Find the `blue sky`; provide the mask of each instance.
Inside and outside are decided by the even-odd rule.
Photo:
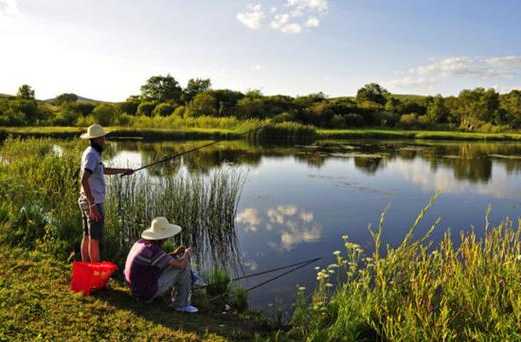
[[[255,1],[229,0],[148,0],[0,0],[0,93],[15,93],[19,84],[28,83],[34,87],[38,98],[48,98],[64,92],[74,92],[83,96],[110,101],[124,100],[128,95],[139,93],[139,88],[150,75],[171,73],[184,86],[189,78],[210,77],[215,88],[260,89],[266,94],[302,95],[322,91],[331,96],[352,95],[365,83],[378,82],[394,93],[457,94],[462,88],[493,87],[502,92],[521,87],[521,1],[513,0],[490,1],[400,0],[262,0]]]

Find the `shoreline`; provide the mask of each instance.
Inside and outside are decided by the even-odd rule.
[[[521,133],[489,133],[454,131],[409,130],[389,129],[317,129],[316,140],[339,139],[400,139],[423,140],[445,140],[468,141],[521,141]],[[112,139],[135,139],[148,141],[167,140],[240,140],[242,132],[236,130],[215,128],[197,128],[175,129],[146,128],[107,127]],[[78,137],[83,132],[85,128],[73,127],[44,127],[33,126],[29,127],[0,127],[0,141],[10,136],[23,138],[28,137],[70,138]]]

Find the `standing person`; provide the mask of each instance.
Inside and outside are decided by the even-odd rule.
[[[169,223],[165,217],[158,217],[152,220],[151,227],[142,232],[141,239],[136,242],[131,249],[126,260],[124,275],[134,297],[146,302],[151,302],[156,298],[165,295],[175,287],[177,294],[172,300],[176,311],[190,313],[198,312],[198,309],[190,304],[190,293],[192,282],[192,278],[190,266],[191,248],[184,248],[183,255],[176,258],[162,250],[162,246],[165,241],[181,232],[182,227]]]
[[[90,146],[86,148],[82,155],[80,175],[81,179],[81,186],[79,202],[82,215],[83,230],[84,232],[81,247],[82,262],[100,262],[100,242],[103,236],[104,220],[104,203],[106,190],[105,175],[109,175],[124,174],[129,175],[135,172],[131,169],[121,168],[105,168],[102,161],[102,153],[106,140],[106,133],[102,126],[98,124],[94,124],[88,127],[87,132],[81,135],[81,139],[86,139],[90,140]]]

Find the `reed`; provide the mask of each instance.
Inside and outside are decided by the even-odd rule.
[[[304,125],[292,122],[285,122],[281,123],[269,123],[264,125],[250,134],[249,139],[262,142],[270,142],[268,141],[293,143],[297,142],[301,143],[310,142],[314,140],[316,136],[316,129],[312,126]]]
[[[181,173],[163,176],[159,178],[146,175],[127,177],[113,177],[110,182],[106,201],[107,217],[107,250],[111,259],[122,260],[129,248],[139,237],[142,231],[147,228],[153,218],[159,216],[165,216],[172,222],[181,226],[183,230],[176,239],[176,243],[193,247],[196,262],[202,267],[215,264],[226,268],[238,265],[237,239],[234,220],[244,177],[241,172],[228,169],[213,171],[209,176]]]

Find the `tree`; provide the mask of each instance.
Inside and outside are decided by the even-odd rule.
[[[367,101],[374,102],[385,106],[386,101],[386,97],[390,94],[386,89],[375,83],[367,84],[358,90],[356,98],[358,102],[362,102]]]
[[[92,112],[92,114],[94,117],[97,123],[101,125],[106,126],[111,124],[116,121],[116,120],[118,113],[117,109],[115,106],[108,104],[101,104],[97,106],[96,106]]]
[[[179,101],[181,97],[182,93],[182,89],[176,79],[169,74],[166,76],[155,76],[151,77],[147,80],[146,84],[141,87],[142,96],[147,99],[163,102],[168,100]]]
[[[26,99],[31,100],[35,98],[35,91],[29,85],[25,84],[21,86],[20,86],[17,93],[17,97],[24,99]]]
[[[458,110],[463,119],[468,123],[473,126],[473,121],[477,120],[483,122],[491,122],[496,115],[499,108],[499,94],[493,89],[477,88],[473,90],[468,90],[468,89],[461,91],[458,97],[459,103],[459,108]]]
[[[436,123],[447,122],[449,115],[449,111],[442,96],[438,95],[432,99],[428,104],[427,109],[426,116],[429,122]]]
[[[197,95],[201,93],[206,92],[211,88],[211,83],[210,79],[202,79],[196,78],[198,79],[190,79],[183,93],[182,99],[186,103],[190,102]]]
[[[189,106],[189,113],[194,116],[216,116],[218,108],[217,107],[217,101],[214,96],[208,93],[201,93],[197,95],[192,101]]]
[[[502,110],[506,113],[507,120],[511,123],[512,127],[518,128],[521,127],[521,90],[513,90],[507,94],[501,95],[500,100],[500,106]]]

